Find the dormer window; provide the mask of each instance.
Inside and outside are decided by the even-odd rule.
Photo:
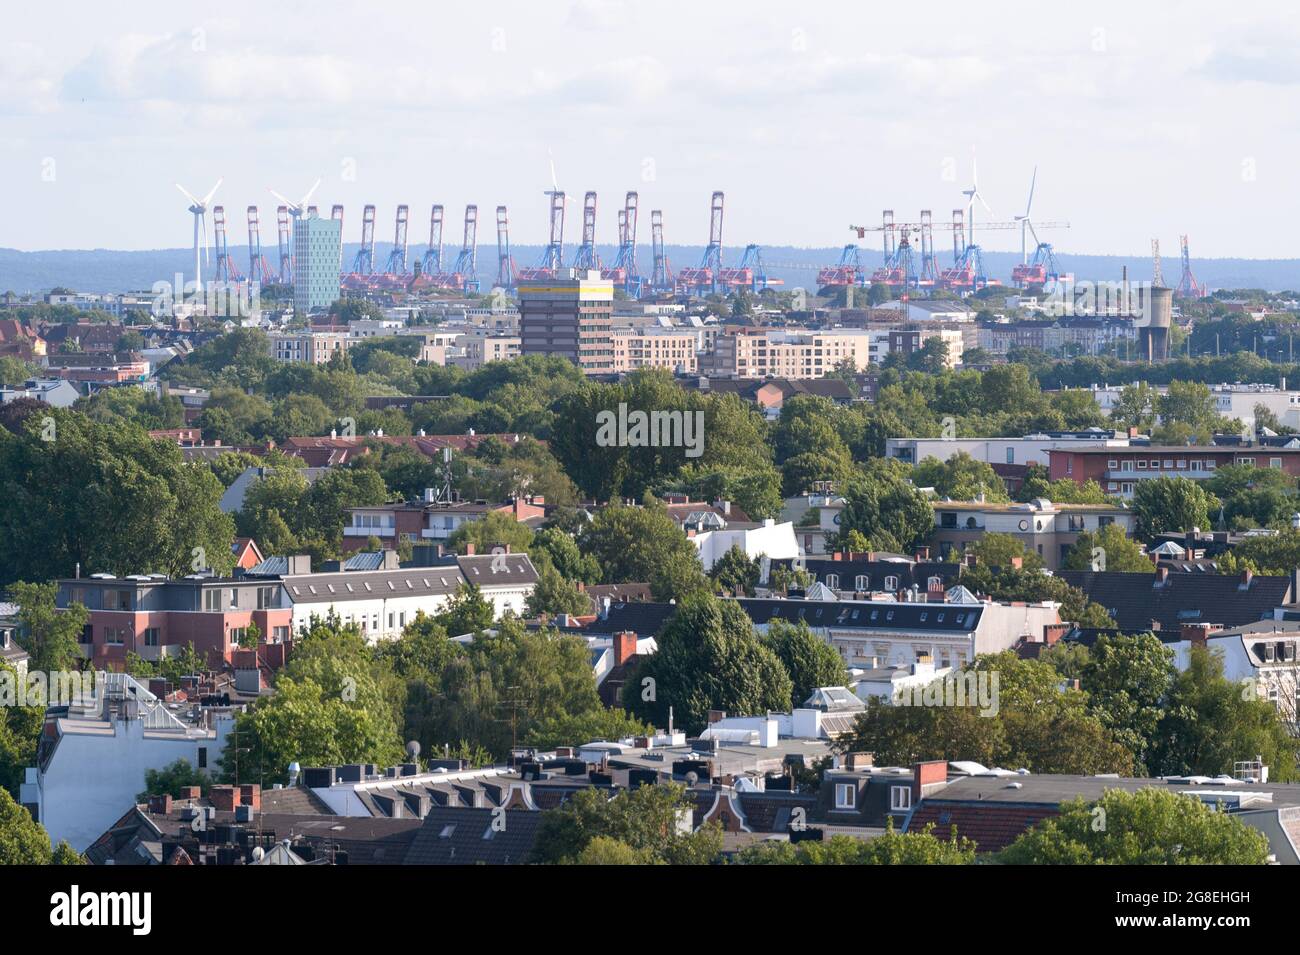
[[[851,783],[837,783],[835,787],[835,808],[838,810],[852,810],[856,808],[856,786]]]

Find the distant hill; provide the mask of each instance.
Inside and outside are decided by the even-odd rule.
[[[62,286],[88,292],[121,292],[147,290],[158,280],[171,281],[178,271],[188,276],[192,267],[192,251],[185,249],[122,251],[101,249],[28,252],[0,248],[0,291],[34,292]],[[1199,281],[1211,288],[1259,288],[1278,291],[1300,289],[1300,259],[1194,259],[1193,269]],[[838,261],[840,248],[811,249],[775,246],[762,248],[770,279],[782,279],[786,288],[814,286],[817,267]],[[1137,257],[1061,254],[1057,257],[1061,268],[1080,279],[1119,280],[1126,265],[1133,281],[1151,278],[1150,258]],[[989,251],[984,258],[990,275],[1007,283],[1018,254]],[[667,246],[671,268],[698,264],[704,249],[698,246]],[[478,269],[485,290],[496,273],[496,246],[479,246]],[[511,251],[517,265],[531,265],[541,257],[541,245],[515,246]],[[1164,260],[1165,281],[1176,284],[1181,265],[1175,256]],[[638,257],[643,273],[648,275],[651,267],[649,242],[641,243]],[[879,264],[883,255],[877,250],[862,250],[861,257],[868,269]],[[247,248],[231,246],[231,255],[241,269],[247,269]],[[743,250],[738,246],[724,249],[724,263],[738,263]],[[385,262],[390,244],[376,244],[375,260]],[[344,267],[351,263],[358,246],[345,244]],[[612,261],[616,251],[611,245],[599,247],[603,260]],[[423,255],[424,246],[411,246],[411,261]],[[273,269],[276,265],[276,250],[264,250]],[[576,246],[566,242],[565,257],[570,259]],[[454,258],[456,248],[447,246],[443,257]],[[951,254],[941,251],[941,264],[946,264]]]

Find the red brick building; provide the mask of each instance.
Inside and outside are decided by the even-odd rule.
[[[1206,480],[1213,477],[1217,469],[1226,465],[1247,465],[1255,467],[1280,469],[1293,476],[1300,476],[1300,448],[1260,446],[1186,446],[1131,445],[1127,447],[1101,447],[1048,450],[1050,478],[1054,480],[1069,479],[1081,485],[1090,480],[1096,480],[1107,493],[1131,496],[1138,482],[1163,477],[1181,477],[1193,480]]]

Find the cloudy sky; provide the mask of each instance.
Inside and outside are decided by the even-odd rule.
[[[980,189],[999,220],[1023,211],[1033,168],[1039,167],[1034,217],[1072,224],[1050,237],[1062,251],[1143,254],[1157,235],[1169,257],[1186,231],[1198,256],[1300,256],[1300,235],[1285,224],[1300,215],[1296,170],[1300,147],[1300,15],[1279,4],[999,3],[645,2],[441,3],[226,2],[185,7],[172,1],[93,5],[46,1],[7,6],[0,51],[0,246],[22,249],[181,247],[189,244],[191,225],[176,180],[201,195],[217,178],[239,242],[247,203],[273,218],[272,188],[296,197],[322,177],[315,202],[347,205],[347,239],[355,242],[361,204],[378,205],[381,239],[389,237],[395,204],[412,205],[412,245],[424,244],[430,202],[442,201],[455,221],[466,202],[477,202],[484,220],[498,203],[508,204],[516,243],[543,241],[551,152],[562,189],[601,194],[600,240],[614,241],[614,210],[626,189],[639,189],[643,209],[663,208],[669,242],[700,244],[707,238],[709,192],[727,192],[726,244],[833,246],[849,241],[849,223],[877,223],[885,206],[907,220],[923,207],[948,220],[978,158]],[[984,236],[989,249],[1018,249],[1018,232]]]

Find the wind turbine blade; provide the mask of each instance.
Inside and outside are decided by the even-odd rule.
[[[274,190],[268,190],[269,192],[288,208],[293,209],[297,208],[296,204]]]
[[[558,183],[553,154],[548,147],[548,157],[553,188],[554,192],[559,192]]]
[[[975,198],[978,198],[980,203],[989,214],[993,216],[993,210],[989,206],[982,196],[982,195],[977,192],[975,194]]]
[[[221,177],[212,188],[202,201],[202,205],[206,206],[213,197],[225,179]]]
[[[190,193],[182,186],[178,183],[174,184],[178,190],[190,200],[192,204],[198,205],[202,203]]]
[[[1041,242],[1038,237],[1031,221],[1026,217],[1025,221],[1029,228],[1030,232],[1033,236],[1036,246],[1042,243]]]
[[[308,201],[318,188],[322,181],[319,177],[313,185],[303,197],[299,205],[300,208],[305,208]]]
[[[1025,216],[1026,218],[1030,215],[1036,183],[1036,176],[1037,168],[1035,165],[1031,182],[1031,188],[1028,199]]]

